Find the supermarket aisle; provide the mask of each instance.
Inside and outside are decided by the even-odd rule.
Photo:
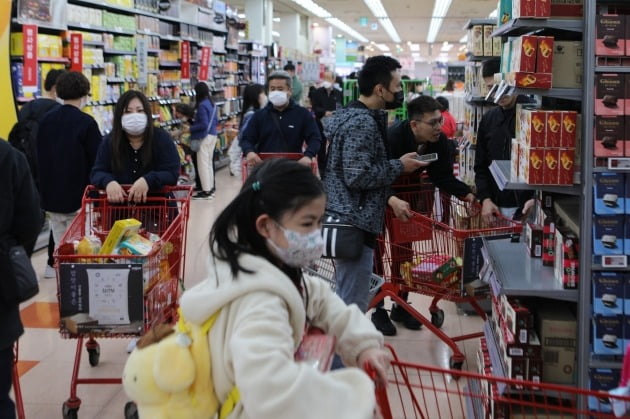
[[[20,366],[21,382],[27,418],[45,419],[61,417],[62,403],[69,397],[70,379],[75,354],[76,340],[62,340],[58,331],[57,289],[55,279],[42,279],[40,283],[40,294],[21,309],[26,332],[20,341]],[[218,213],[236,193],[240,185],[240,178],[230,177],[227,170],[223,169],[217,173],[218,190],[215,199],[207,201],[193,201],[189,223],[186,265],[186,286],[190,286],[203,279],[207,270],[208,248],[208,234],[211,224]],[[401,359],[411,362],[447,366],[450,354],[446,346],[427,331],[409,331],[400,326],[398,336],[387,339],[396,349]],[[123,417],[123,408],[127,399],[120,385],[83,385],[78,387],[78,395],[82,402],[79,412],[79,418],[115,419]],[[83,377],[120,377],[127,354],[125,349],[128,339],[103,339],[99,341],[101,348],[100,364],[94,368],[90,367],[86,356],[82,357],[81,372]],[[471,331],[481,331],[481,322],[478,318],[458,315],[454,303],[442,302],[441,306],[445,312],[446,318],[443,329],[448,335],[457,335]],[[463,368],[475,369],[474,356],[477,344],[476,339],[461,344],[468,361]],[[429,298],[412,295],[412,302],[423,314],[428,314]],[[43,274],[46,258],[45,249],[34,255],[33,263],[37,272]]]

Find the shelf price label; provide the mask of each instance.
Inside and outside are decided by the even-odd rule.
[[[199,81],[207,81],[209,77],[209,73],[210,61],[211,51],[210,47],[206,46],[201,48],[201,54],[200,60]]]
[[[181,75],[182,80],[190,80],[190,41],[182,41],[181,44]]]
[[[82,58],[83,54],[83,45],[82,34],[72,32],[70,38],[71,65],[70,68],[73,71],[82,72],[83,68],[83,62]]]
[[[23,26],[23,49],[24,53],[23,66],[23,78],[22,82],[24,92],[35,92],[37,89],[38,80],[37,43],[37,25],[28,24]]]
[[[138,74],[138,80],[137,78],[138,85],[143,87],[147,85],[148,79],[148,41],[146,37],[138,37],[136,40],[137,68]]]

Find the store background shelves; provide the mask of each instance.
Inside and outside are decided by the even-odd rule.
[[[582,32],[584,27],[582,19],[532,19],[516,18],[518,19],[513,19],[498,27],[492,34],[493,37],[518,36],[532,32],[548,29],[555,30],[561,30],[575,32]]]
[[[510,161],[506,160],[494,160],[490,166],[490,170],[500,190],[540,190],[549,192],[565,194],[579,196],[581,193],[581,189],[579,185],[535,185],[519,182],[514,182],[510,180],[511,176]]]

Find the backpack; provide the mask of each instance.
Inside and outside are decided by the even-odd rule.
[[[122,380],[125,392],[136,405],[139,416],[149,418],[196,419],[217,417],[223,419],[230,415],[240,398],[237,387],[233,387],[225,401],[220,405],[213,384],[208,334],[220,312],[217,312],[201,325],[192,324],[185,319],[180,310],[178,322],[175,327],[168,325],[160,325],[148,331],[138,342],[136,348],[129,356],[124,368]]]
[[[45,115],[51,110],[60,105],[55,101],[47,99],[43,100],[38,99],[25,105],[19,115],[19,120],[12,128],[8,136],[8,142],[15,148],[20,151],[25,155],[36,185],[39,190],[39,181],[36,149],[37,147],[37,137],[39,126]]]

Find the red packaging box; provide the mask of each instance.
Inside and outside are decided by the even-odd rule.
[[[547,111],[546,124],[546,136],[545,147],[558,148],[561,146],[562,122],[562,111]]]
[[[546,136],[547,114],[545,111],[532,109],[522,109],[521,114],[521,138],[523,138],[523,143],[526,147],[535,148],[541,148],[546,146]]]
[[[550,16],[555,17],[583,17],[583,0],[550,0]]]
[[[536,14],[536,0],[512,0],[512,18],[531,18],[538,17]]]
[[[529,330],[533,329],[534,323],[534,319],[532,314],[529,309],[521,304],[519,300],[507,298],[503,300],[504,315],[505,325],[508,331],[512,333],[516,341],[523,344],[527,344],[529,341]]]
[[[510,71],[521,72],[527,72],[531,73],[536,72],[536,64],[538,48],[538,37],[531,35],[524,35],[514,39],[512,47],[512,63],[510,67]]]
[[[555,237],[555,224],[553,215],[550,211],[545,211],[545,216],[543,226],[543,250],[542,261],[544,266],[554,266]]]
[[[519,168],[519,174],[522,173],[523,180],[528,184],[537,185],[543,184],[544,158],[544,148],[533,148],[523,147],[523,157],[521,160],[522,165]]]
[[[630,56],[630,15],[626,15],[625,28],[625,41],[626,39],[625,48],[626,49],[625,54],[626,56]]]
[[[558,185],[573,185],[575,166],[575,149],[559,149],[559,164]]]
[[[543,362],[540,356],[536,358],[528,358],[528,370],[527,379],[534,382],[539,383],[542,381]]]
[[[625,131],[625,117],[621,116],[598,116],[595,118],[594,157],[616,157],[624,155]]]
[[[560,148],[574,148],[576,145],[577,127],[577,112],[573,111],[562,111],[562,118],[561,135]]]
[[[553,56],[554,44],[554,37],[548,36],[538,36],[538,43],[536,65],[536,73],[552,73]],[[548,5],[548,0],[546,0],[546,1]]]
[[[556,229],[555,243],[556,247],[555,253],[554,272],[555,279],[566,289],[577,289],[579,280],[579,242],[577,236],[573,233],[565,229]]]
[[[626,157],[630,157],[630,116],[625,116],[624,120],[625,124],[624,147],[624,154]]]
[[[545,148],[544,155],[545,162],[543,172],[543,184],[552,185],[558,184],[559,174],[559,149],[553,148]]]
[[[506,73],[505,78],[509,85],[523,88],[542,89],[550,89],[552,86],[552,73],[536,73],[514,72]]]
[[[625,94],[624,113],[626,115],[630,115],[630,74],[625,74],[624,80],[625,88]]]
[[[611,73],[605,74],[596,74],[595,114],[605,116],[613,116],[624,115],[625,109],[625,77],[621,74]]]
[[[546,18],[550,17],[551,13],[551,0],[536,0],[535,11],[536,17],[546,17]]]
[[[624,56],[626,45],[626,17],[619,15],[598,15],[596,18],[596,31],[595,54],[599,56]]]

